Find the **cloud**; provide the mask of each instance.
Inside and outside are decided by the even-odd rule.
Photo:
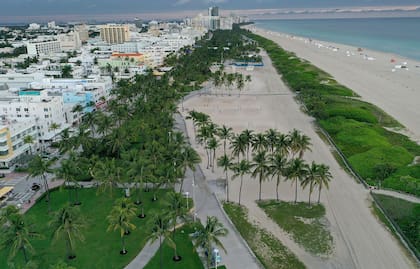
[[[172,5],[177,6],[185,5],[191,2],[191,0],[178,0]]]

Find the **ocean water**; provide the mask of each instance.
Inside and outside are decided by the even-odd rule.
[[[256,21],[255,26],[273,31],[281,32],[310,38],[361,47],[384,52],[392,53],[416,60],[420,60],[420,18],[365,18],[361,19],[317,19],[295,20],[264,20]]]

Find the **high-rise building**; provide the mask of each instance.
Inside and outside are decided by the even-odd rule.
[[[129,26],[127,25],[107,24],[108,25],[103,25],[101,28],[100,35],[103,41],[108,42],[106,43],[112,44],[123,43],[129,41]]]
[[[74,25],[74,31],[78,33],[80,38],[81,42],[85,42],[89,39],[89,35],[88,28],[85,24]]]
[[[215,17],[215,16],[219,16],[219,7],[215,6],[214,7],[210,7],[209,9],[208,16]]]

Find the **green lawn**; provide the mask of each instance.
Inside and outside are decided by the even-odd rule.
[[[178,255],[182,256],[182,260],[178,262],[175,262],[171,259],[174,255],[174,249],[170,247],[164,242],[162,246],[163,268],[178,269],[186,269],[184,268],[199,269],[204,268],[204,267],[196,251],[195,251],[189,235],[195,231],[191,226],[186,226],[178,229],[176,233],[175,240],[177,245],[177,249]],[[143,268],[148,269],[160,269],[160,250],[156,254],[148,264]]]
[[[419,253],[420,251],[420,205],[396,198],[384,195],[376,194],[372,194],[379,202],[389,217],[398,224],[402,231]]]
[[[77,243],[76,250],[77,258],[67,262],[78,269],[90,268],[88,269],[99,268],[97,269],[111,268],[122,268],[126,265],[136,256],[146,243],[146,238],[148,234],[148,229],[145,225],[148,219],[135,218],[133,222],[137,227],[126,239],[128,254],[124,256],[119,254],[121,247],[121,240],[118,232],[106,232],[108,225],[106,218],[110,211],[114,200],[122,195],[122,191],[118,190],[114,192],[114,197],[112,198],[107,194],[96,195],[96,189],[83,189],[79,191],[82,204],[80,208],[87,221],[87,226],[84,231],[85,243]],[[51,243],[51,232],[47,224],[51,218],[47,213],[47,204],[43,198],[32,208],[24,215],[33,225],[33,229],[46,237],[42,240],[33,240],[33,245],[36,251],[33,259],[39,264],[39,268],[46,268],[60,260],[66,260],[65,247],[65,243],[61,242]],[[143,192],[143,200],[145,208],[145,214],[149,216],[151,211],[156,210],[162,205],[166,191],[161,189],[158,194],[159,199],[155,202],[151,202],[152,192]],[[68,195],[66,190],[62,191],[53,191],[51,195],[52,206],[54,212],[66,203],[67,203]],[[0,252],[0,268],[9,268],[6,261],[8,253],[4,250]],[[20,264],[24,259],[19,252],[17,264]]]
[[[264,266],[267,269],[301,269],[305,268],[304,264],[298,260],[296,256],[276,238],[270,233],[254,224],[252,224],[248,221],[247,210],[243,207],[233,203],[226,203],[223,205],[225,210],[241,235],[247,242],[250,247]]]
[[[274,201],[262,201],[257,204],[281,227],[281,228],[290,234],[295,241],[309,252],[316,255],[327,256],[332,252],[333,239],[325,224],[325,208],[321,205],[314,205],[308,208],[308,204],[303,202],[295,204],[283,202],[279,202],[272,200]]]

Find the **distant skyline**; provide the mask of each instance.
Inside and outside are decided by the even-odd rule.
[[[420,17],[420,0],[153,0],[149,1],[141,0],[0,0],[0,24],[4,25],[11,24],[20,24],[34,22],[44,23],[53,20],[61,23],[72,21],[85,22],[130,21],[137,17],[145,20],[158,19],[180,19],[193,16],[199,13],[205,13],[208,7],[216,5],[220,7],[222,14],[228,14],[232,12],[238,15],[246,15],[253,19],[282,18],[295,18],[294,14],[277,16],[279,9],[283,14],[285,10],[311,10],[310,14],[305,16],[313,17],[312,10],[327,9],[333,13],[337,8],[341,11],[336,13],[340,17],[367,16],[361,12],[355,15],[354,10],[360,10],[359,7],[384,7],[389,10],[395,9],[410,10],[410,12],[387,12],[379,12],[378,16],[393,17],[403,16]],[[331,17],[332,14],[320,13],[321,18]],[[344,14],[341,9],[352,10],[350,13]],[[299,14],[296,18],[302,17]]]
[[[309,8],[332,7],[369,6],[385,6],[420,5],[420,0],[151,0],[153,1],[145,0],[1,0],[0,16],[35,16],[77,14],[119,14],[128,12],[133,13],[156,12],[163,12],[204,9],[209,6],[213,5],[217,5],[224,9],[262,9],[285,8]]]

